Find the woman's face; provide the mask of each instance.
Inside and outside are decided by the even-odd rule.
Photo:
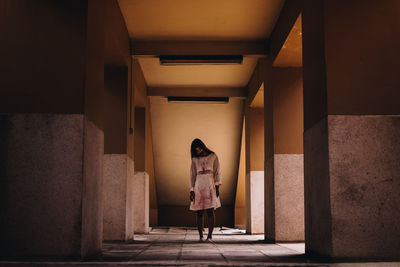
[[[202,148],[198,147],[195,148],[197,155],[201,155],[202,154],[204,150]]]

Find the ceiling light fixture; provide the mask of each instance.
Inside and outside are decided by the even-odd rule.
[[[229,102],[229,97],[173,97],[169,96],[168,98],[167,96],[168,102],[186,102],[205,103],[217,103],[224,104]]]
[[[167,56],[159,55],[160,65],[173,65],[171,66],[178,65],[217,65],[238,64],[242,64],[243,59],[243,55],[165,55]]]

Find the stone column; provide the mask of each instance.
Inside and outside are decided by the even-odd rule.
[[[104,10],[103,1],[62,1],[57,3],[40,1],[33,3],[26,1],[5,1],[4,6],[8,16],[0,16],[0,23],[9,26],[1,29],[2,43],[0,68],[2,73],[0,85],[0,230],[1,258],[39,258],[43,259],[66,258],[91,258],[101,254],[102,242],[102,202],[104,138],[102,105],[103,97],[103,52],[103,20]],[[27,53],[30,49],[36,53]]]
[[[104,121],[105,148],[104,163],[104,219],[103,236],[104,240],[119,240],[124,241],[133,240],[134,235],[133,206],[133,178],[134,172],[133,149],[133,135],[129,129],[133,122],[133,112],[133,108],[130,104],[129,98],[131,97],[130,88],[128,85],[129,69],[122,61],[120,66],[111,65],[105,66],[105,103],[106,111]]]
[[[246,232],[250,234],[257,234],[264,233],[264,116],[264,108],[248,108],[245,115],[246,157],[246,179],[245,183],[246,191]]]
[[[304,240],[304,206],[303,151],[303,114],[302,91],[302,72],[301,68],[283,68],[275,67],[271,69],[272,71],[272,81],[269,85],[273,91],[273,133],[274,145],[273,166],[274,170],[273,181],[273,202],[269,203],[269,206],[273,207],[273,217],[266,219],[269,223],[274,224],[273,231],[266,231],[266,240],[271,241],[300,241]],[[267,200],[271,201],[271,197]]]
[[[124,241],[133,240],[134,234],[134,226],[133,215],[134,209],[133,200],[133,183],[134,163],[132,159],[125,154],[104,154],[104,199],[103,236],[104,240],[120,240]]]
[[[149,175],[145,172],[135,172],[133,182],[134,207],[134,233],[148,233],[149,231]]]
[[[304,146],[306,249],[307,254],[320,255],[338,259],[365,259],[396,260],[400,259],[400,233],[399,229],[400,207],[400,115],[400,81],[398,77],[398,70],[400,38],[400,9],[399,2],[395,0],[381,1],[321,1],[308,0],[304,2],[303,21],[304,120]]]

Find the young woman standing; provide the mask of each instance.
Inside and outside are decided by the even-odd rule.
[[[203,240],[203,215],[205,210],[208,217],[208,225],[209,229],[206,241],[211,242],[212,238],[212,234],[215,222],[214,210],[221,206],[219,195],[219,188],[221,184],[221,177],[220,166],[217,155],[206,147],[204,143],[199,139],[194,139],[191,145],[191,153],[192,161],[191,165],[190,190],[190,210],[194,210],[197,211],[197,225],[201,243]]]

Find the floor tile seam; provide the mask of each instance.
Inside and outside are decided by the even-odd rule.
[[[186,229],[185,234],[183,241],[181,245],[181,247],[176,260],[177,262],[181,260],[181,258],[183,251],[183,247],[186,241],[187,235],[187,231]]]
[[[226,258],[225,256],[218,246],[217,247],[216,243],[212,242],[213,245],[218,251],[227,264],[231,264],[232,263],[228,260],[227,256]]]
[[[273,258],[265,253],[261,250],[257,250],[262,254],[271,262],[277,262],[279,261],[275,261],[274,258]]]
[[[159,236],[157,239],[152,241],[145,247],[140,251],[129,259],[131,261],[136,261],[136,259],[138,256],[142,254],[147,250],[156,242],[161,238]]]
[[[299,251],[288,247],[282,246],[278,243],[275,243],[282,248],[283,248],[296,252],[298,254],[303,255],[306,253],[299,252]]]

